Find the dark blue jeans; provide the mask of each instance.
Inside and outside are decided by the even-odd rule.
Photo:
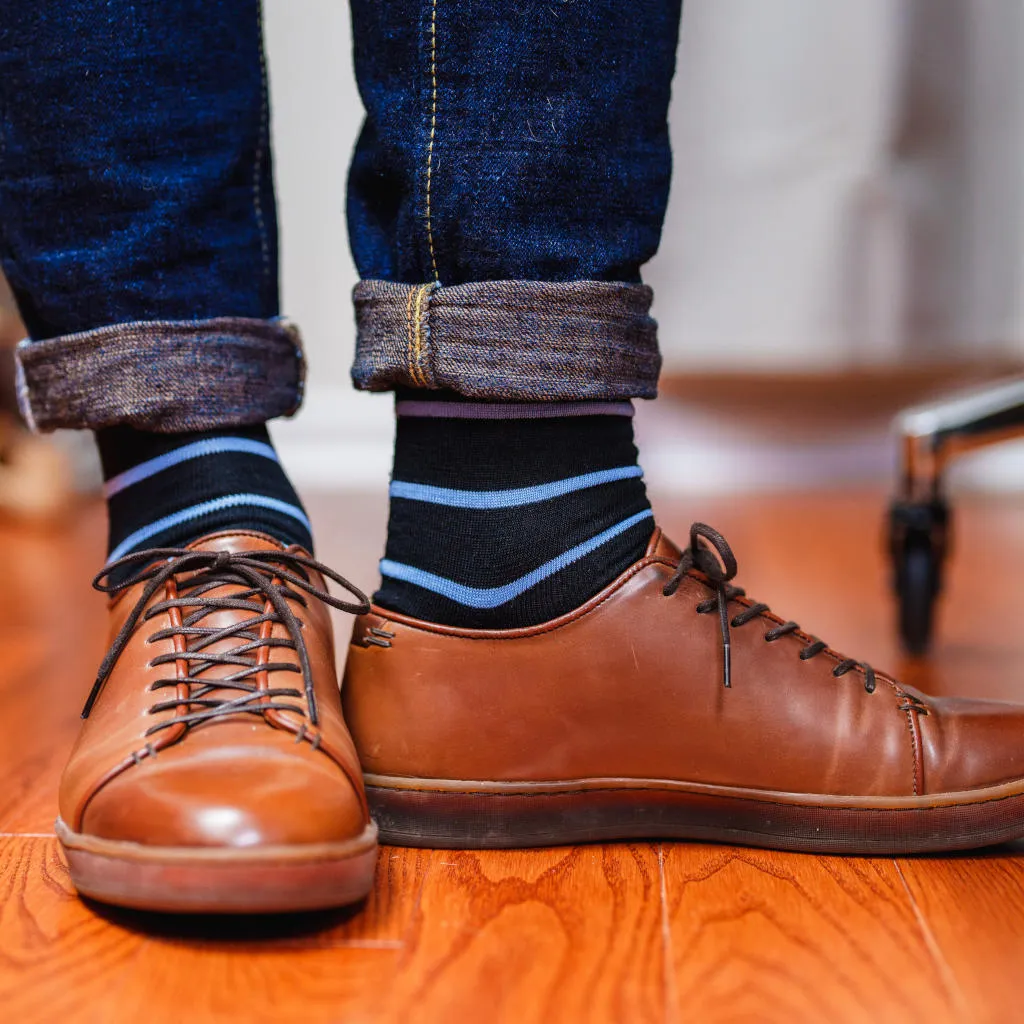
[[[671,176],[667,116],[680,0],[550,0],[513,5],[487,0],[352,0],[356,72],[367,115],[351,166],[348,207],[350,240],[362,281],[355,291],[358,337],[353,379],[362,388],[446,387],[470,396],[535,400],[653,396],[659,367],[650,291],[640,283],[640,267],[657,248]],[[251,423],[294,411],[301,398],[304,367],[297,331],[278,317],[276,228],[259,5],[255,0],[123,0],[28,3],[0,0],[0,256],[32,338],[19,349],[22,402],[39,427],[132,425],[163,431]]]

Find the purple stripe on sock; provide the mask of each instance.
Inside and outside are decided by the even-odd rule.
[[[395,404],[396,416],[403,417],[502,420],[510,420],[605,415],[633,417],[634,413],[632,402],[628,401],[597,402],[593,401],[520,403],[493,403],[399,400]]]

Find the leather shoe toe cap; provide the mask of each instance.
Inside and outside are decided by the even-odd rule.
[[[368,823],[360,800],[348,777],[323,754],[284,754],[272,748],[265,751],[249,749],[232,758],[229,751],[212,752],[214,756],[177,756],[174,747],[121,772],[99,789],[86,806],[79,830],[99,838],[159,846],[242,848],[262,846],[341,842],[359,835]]]

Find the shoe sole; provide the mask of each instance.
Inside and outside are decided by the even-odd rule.
[[[889,855],[972,849],[1024,837],[1024,780],[981,790],[921,797],[858,799],[749,790],[657,780],[583,780],[572,782],[519,784],[399,778],[368,774],[365,779],[367,796],[383,842],[395,845],[449,848],[515,848],[626,840],[674,839],[746,845],[809,853]]]
[[[74,832],[59,818],[54,828],[63,848],[73,883],[80,894],[102,902],[140,910],[185,913],[236,913],[243,914],[322,910],[344,906],[362,900],[372,888],[377,856],[377,827],[371,822],[360,836],[346,842],[246,848],[164,847],[104,839]]]

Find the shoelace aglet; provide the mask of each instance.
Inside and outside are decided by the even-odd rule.
[[[725,580],[719,580],[717,588],[717,601],[722,639],[723,661],[723,681],[725,688],[731,688],[731,640],[728,607],[729,595],[726,588]]]
[[[102,676],[95,682],[88,696],[85,704],[81,712],[80,716],[83,720],[87,719],[97,699],[103,683]]]

